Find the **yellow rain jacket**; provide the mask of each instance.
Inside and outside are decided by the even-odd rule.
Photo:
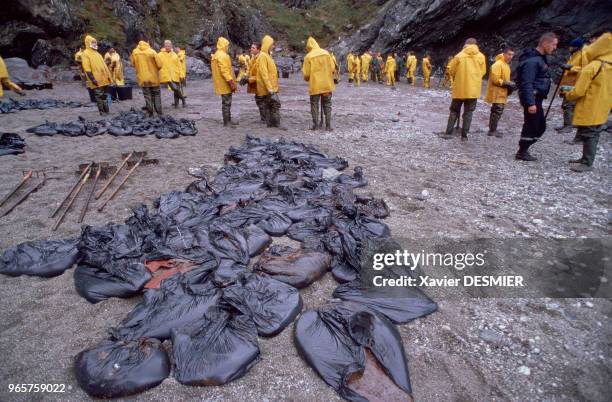
[[[307,53],[304,59],[302,71],[303,75],[305,81],[309,82],[309,94],[314,95],[325,94],[333,92],[335,88],[333,77],[335,66],[334,62],[328,51],[321,49],[314,38],[309,37],[306,46]]]
[[[186,62],[186,56],[185,51],[186,50],[182,49],[177,53],[178,59],[179,57],[180,67],[179,76],[181,80],[185,80],[186,78],[187,73]]]
[[[279,92],[278,77],[278,71],[275,63],[270,54],[270,50],[274,42],[273,38],[267,34],[262,40],[261,50],[257,59],[257,76],[256,74],[257,92],[257,96],[265,96],[271,93]]]
[[[416,56],[412,55],[409,55],[407,59],[406,64],[407,72],[407,76],[414,76],[417,66],[417,60]]]
[[[247,93],[256,94],[257,92],[257,62],[258,56],[254,56],[250,58],[249,65],[248,76]]]
[[[347,69],[349,77],[349,79],[353,79],[354,77],[354,67],[355,69],[354,62],[355,56],[351,53],[350,52],[347,56]]]
[[[75,53],[74,58],[75,62],[81,64],[82,60],[82,55],[83,51],[81,50],[80,50]]]
[[[575,87],[564,96],[569,101],[576,101],[572,124],[576,126],[596,126],[606,123],[612,106],[612,34],[608,32],[598,39],[586,49],[586,56],[590,62],[583,68],[578,75]]]
[[[87,76],[87,86],[92,89],[110,85],[112,81],[111,73],[106,65],[102,56],[99,52],[90,47],[90,43],[96,39],[89,35],[85,36],[85,49],[83,52],[81,57],[82,61],[82,66],[84,73],[91,73],[98,84],[94,85]]]
[[[395,82],[396,60],[390,55],[389,55],[386,61],[385,66],[385,71],[387,79],[387,85],[393,85]]]
[[[111,55],[111,54],[107,52],[104,57],[104,60],[109,68],[111,75],[112,80],[115,85],[122,86],[124,85],[124,81],[123,66],[122,61],[120,55],[116,52]]]
[[[130,60],[136,71],[139,86],[144,87],[154,87],[160,85],[159,73],[159,69],[156,62],[156,52],[150,47],[148,43],[144,41],[140,41],[137,47],[131,52]]]
[[[422,68],[424,80],[423,85],[424,87],[429,88],[431,72],[432,68],[430,61],[428,57],[424,57],[422,60]]]
[[[361,72],[363,81],[367,81],[368,80],[369,72],[369,68],[372,58],[372,56],[368,53],[364,53],[361,57]]]
[[[216,50],[211,59],[211,70],[215,93],[218,95],[224,95],[232,93],[229,81],[236,81],[232,66],[231,59],[227,52],[230,43],[225,37],[219,37],[216,46]]]
[[[239,73],[237,79],[238,80],[242,79],[244,77],[248,75],[249,60],[248,56],[244,55],[240,55],[239,57],[238,55]]]
[[[505,62],[503,54],[496,55],[495,61],[490,68],[485,100],[488,103],[499,103],[503,104],[507,103],[508,89],[501,86],[504,81],[510,81],[511,72],[509,64]]]
[[[181,67],[179,58],[177,54],[172,50],[168,51],[163,47],[155,57],[156,64],[159,69],[159,74],[160,82],[163,83],[176,82],[176,83],[180,82],[180,75]]]
[[[572,69],[564,71],[560,86],[571,86],[575,85],[578,75],[582,68],[586,66],[590,62],[587,60],[586,53],[587,47],[581,48],[583,49],[578,50],[572,54],[567,64],[572,64]]]
[[[9,77],[8,71],[5,64],[1,56],[0,58],[0,97],[4,96],[3,95],[3,86],[18,93],[19,93],[23,90],[19,86],[11,81]]]
[[[486,72],[486,63],[485,56],[479,50],[478,45],[473,44],[464,46],[463,50],[453,57],[449,64],[449,73],[453,80],[452,91],[452,99],[476,99],[480,97],[482,88],[482,79]]]

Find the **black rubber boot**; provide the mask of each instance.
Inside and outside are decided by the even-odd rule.
[[[447,127],[445,132],[443,136],[445,138],[452,138],[454,132],[455,126],[459,118],[459,114],[455,112],[451,111],[448,118]]]

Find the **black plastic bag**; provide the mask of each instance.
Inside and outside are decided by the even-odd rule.
[[[142,339],[137,341],[130,342],[106,340],[92,348],[84,350],[76,356],[74,366],[75,375],[79,386],[91,396],[97,398],[112,398],[123,397],[139,393],[159,385],[163,380],[169,376],[171,366],[170,361],[160,342],[154,339]]]
[[[299,353],[324,381],[335,389],[339,395],[350,401],[366,401],[371,397],[381,400],[411,400],[411,389],[406,359],[401,339],[397,330],[389,321],[370,312],[361,310],[357,305],[344,304],[326,305],[319,310],[309,310],[301,314],[295,325],[294,340]]]
[[[119,327],[112,329],[111,334],[115,339],[132,340],[144,337],[155,338],[162,340],[170,337],[172,329],[184,326],[200,318],[213,306],[217,305],[222,295],[222,291],[206,284],[202,286],[186,284],[181,281],[183,275],[175,275],[161,283],[160,288],[149,290],[145,293],[143,302],[137,305],[121,323]]]
[[[0,156],[7,155],[15,155],[20,154],[25,152],[24,148],[26,145],[25,139],[17,134],[13,133],[3,133],[0,137]]]
[[[437,304],[426,295],[419,289],[411,286],[397,287],[391,290],[385,287],[365,286],[360,279],[338,286],[333,293],[333,297],[348,301],[357,303],[365,309],[377,312],[386,317],[396,324],[404,324],[416,318],[432,313],[437,310]]]
[[[307,286],[321,277],[330,267],[331,259],[329,254],[315,251],[306,251],[302,249],[296,249],[289,246],[271,246],[260,258],[254,268],[255,270],[264,272],[274,278],[297,288],[302,288]]]
[[[293,321],[302,308],[302,301],[299,292],[296,288],[271,278],[255,274],[247,274],[238,280],[236,284],[225,288],[223,294],[223,300],[244,314],[252,318],[257,328],[259,336],[275,336]]]
[[[78,242],[78,238],[63,239],[65,240],[33,241],[25,242],[4,251],[0,257],[0,273],[10,276],[14,276],[27,275],[45,277],[52,277],[60,275],[66,270],[70,268],[77,262],[79,254],[77,246]]]
[[[175,363],[175,378],[182,384],[197,386],[221,385],[242,377],[254,365],[259,361],[259,351],[256,328],[251,318],[245,315],[232,316],[229,312],[215,308],[206,313],[203,317],[187,326],[175,328],[172,332],[173,355]]]
[[[121,298],[129,298],[141,293],[144,287],[152,278],[151,274],[141,262],[131,259],[123,259],[115,262],[111,265],[107,265],[103,268],[92,266],[85,264],[79,264],[75,270],[74,275],[74,281],[76,290],[78,294],[90,302],[95,303],[114,297]]]
[[[260,254],[271,244],[272,240],[270,236],[264,230],[259,227],[255,225],[248,225],[244,230],[244,232],[247,243],[249,254],[250,257],[254,257]]]

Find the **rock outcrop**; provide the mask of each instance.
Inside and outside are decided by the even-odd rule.
[[[457,53],[467,37],[476,37],[481,49],[490,59],[506,44],[520,49],[534,45],[540,34],[546,31],[553,31],[561,36],[561,46],[576,37],[609,27],[609,21],[612,14],[612,3],[598,0],[585,0],[578,3],[573,0],[494,0],[472,1],[436,0],[396,0],[390,2],[368,23],[351,36],[340,41],[333,49],[344,59],[349,50],[361,52],[370,49],[386,53],[395,51],[402,52],[413,50],[420,54],[430,50],[434,65],[442,65],[448,56]],[[565,57],[567,53],[560,52],[559,57]]]

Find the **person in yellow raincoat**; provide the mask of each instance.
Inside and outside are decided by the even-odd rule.
[[[8,72],[6,65],[2,57],[0,55],[0,97],[3,97],[4,92],[3,88],[6,87],[6,88],[14,91],[20,95],[25,95],[22,89],[16,84],[11,81]]]
[[[576,103],[572,120],[572,124],[578,128],[578,134],[583,144],[583,154],[581,158],[569,162],[577,164],[570,169],[577,172],[591,171],[596,154],[598,141],[600,134],[606,127],[612,105],[612,33],[606,32],[585,49],[589,63],[582,68],[573,87],[566,86],[562,87],[562,93],[565,98]]]
[[[233,128],[239,124],[231,118],[231,114],[232,94],[237,91],[236,77],[235,77],[230,57],[228,52],[230,41],[223,37],[219,37],[216,46],[216,50],[211,59],[211,70],[215,93],[221,96],[223,123],[225,127],[229,126]]]
[[[181,64],[178,55],[174,52],[171,40],[164,40],[164,46],[155,57],[156,63],[159,69],[159,73],[160,83],[167,84],[173,93],[174,99],[173,107],[178,108],[179,100],[182,102],[182,106],[185,107],[186,103],[185,97],[182,92],[180,81]]]
[[[508,96],[510,91],[516,89],[516,85],[511,80],[511,74],[510,63],[514,56],[514,52],[512,48],[506,47],[502,53],[496,56],[495,61],[490,68],[486,92],[485,101],[491,105],[488,136],[494,136],[501,138],[503,134],[497,131],[498,123],[503,113]]]
[[[354,60],[356,56],[351,52],[349,52],[347,56],[347,65],[348,79],[349,83],[352,83],[354,79]]]
[[[444,68],[443,79],[441,84],[442,88],[452,88],[452,77],[450,76],[449,69],[450,63],[452,59],[451,55],[447,60],[446,64]]]
[[[454,56],[448,65],[449,73],[453,80],[452,91],[452,100],[450,108],[450,112],[445,133],[443,138],[452,138],[455,124],[458,121],[462,106],[464,107],[463,118],[463,123],[461,133],[461,139],[465,141],[470,129],[473,113],[476,107],[477,99],[480,97],[482,88],[482,79],[486,72],[486,60],[484,55],[480,52],[475,38],[469,38],[466,42],[461,52]]]
[[[114,48],[110,48],[104,56],[104,60],[110,70],[113,84],[117,86],[124,86],[125,84],[124,79],[123,66],[121,58]]]
[[[98,109],[101,115],[109,114],[109,105],[107,101],[106,90],[108,86],[112,83],[112,76],[102,56],[97,50],[97,40],[90,35],[86,35],[85,40],[85,49],[81,55],[82,67],[87,79],[87,87],[93,91]]]
[[[354,55],[353,60],[353,73],[354,81],[357,87],[359,87],[361,82],[361,60],[359,56],[358,55]]]
[[[431,75],[432,67],[428,54],[425,54],[422,60],[423,82],[423,87],[425,88],[429,88],[430,86],[430,79]]]
[[[186,86],[187,69],[186,64],[186,56],[185,49],[184,49],[177,47],[176,52],[178,56],[181,67],[179,76],[182,89],[184,94],[184,89]]]
[[[392,89],[395,89],[395,79],[396,63],[395,59],[392,54],[389,54],[385,63],[385,76],[386,74],[387,85],[392,87]]]
[[[414,86],[416,85],[416,74],[415,76],[417,65],[417,59],[415,55],[414,51],[410,51],[408,58],[407,56],[406,67],[407,71],[406,75],[411,85]]]
[[[564,67],[564,72],[560,84],[562,86],[571,86],[575,85],[578,75],[582,68],[586,66],[589,62],[586,57],[584,46],[586,42],[583,38],[576,38],[570,42],[570,50],[571,54],[570,58]],[[554,128],[561,133],[573,132],[572,119],[575,103],[564,98],[562,103],[563,117],[563,126]],[[570,141],[570,143],[574,143],[574,141]]]
[[[86,87],[86,78],[84,73],[82,69],[82,57],[83,49],[79,47],[79,50],[75,53],[74,57],[74,61],[76,62],[79,67],[79,76],[84,87],[85,85]]]
[[[162,109],[160,88],[159,69],[156,60],[156,53],[145,40],[141,40],[132,52],[130,56],[130,62],[136,71],[138,83],[142,90],[149,116],[153,116],[155,111],[160,117],[162,114]]]
[[[322,127],[323,122],[319,120],[319,104],[321,104],[325,118],[325,127],[326,131],[332,131],[331,123],[332,103],[332,94],[335,89],[335,86],[333,77],[335,68],[335,64],[329,52],[321,48],[313,37],[308,37],[306,47],[307,53],[304,59],[302,70],[304,80],[309,82],[309,89],[311,113],[313,124],[310,130],[316,130]]]
[[[248,76],[243,78],[240,83],[242,85],[247,85],[247,93],[254,94],[255,102],[260,114],[260,121],[267,124],[268,120],[266,116],[266,105],[265,107],[266,97],[257,95],[257,59],[260,53],[261,44],[255,42],[251,44],[250,51],[251,55],[249,59]]]
[[[369,70],[372,57],[368,49],[361,57],[361,67],[362,81],[364,82],[368,82],[369,76]]]
[[[337,60],[334,53],[332,52],[330,52],[330,54],[334,63],[334,69],[335,67],[334,74],[334,83],[337,84],[341,81],[340,69],[337,63]]]
[[[237,79],[239,81],[244,77],[248,75],[248,56],[246,56],[241,50],[240,53],[237,58],[239,69],[239,71]]]
[[[276,127],[282,130],[287,130],[281,123],[281,118],[280,113],[281,103],[278,94],[279,90],[278,77],[278,69],[271,55],[271,49],[274,43],[273,37],[266,35],[262,38],[261,50],[257,59],[257,74],[256,78],[257,88],[257,95],[265,97],[266,116],[268,120],[267,127]]]

